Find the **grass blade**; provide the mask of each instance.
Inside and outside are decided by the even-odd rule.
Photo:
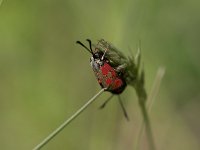
[[[69,118],[56,129],[48,136],[39,144],[34,148],[32,149],[34,150],[38,150],[42,148],[44,146],[52,139],[60,132],[68,125],[77,117],[93,102],[107,89],[105,88],[102,89],[94,96],[78,110]]]

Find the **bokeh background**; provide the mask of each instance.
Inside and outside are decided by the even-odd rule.
[[[136,53],[139,39],[142,43],[142,56],[146,77],[146,88],[149,93],[159,66],[165,66],[166,72],[150,115],[157,149],[164,150],[200,150],[200,144],[200,63],[199,59],[200,53],[200,1],[194,0],[170,0],[166,1],[160,0],[149,1],[143,0],[99,0],[36,0],[32,1],[20,0],[4,0],[0,7],[0,150],[24,150],[31,149],[43,139],[90,98],[97,93],[100,89],[89,63],[90,54],[74,42],[78,40],[85,42],[85,38],[89,38],[94,42],[102,38],[112,43],[128,56],[131,48],[132,53]],[[136,95],[134,90],[129,86],[121,96],[131,120],[127,122],[115,97],[104,110],[97,109],[110,94],[105,93],[71,124],[43,148],[50,150],[60,149],[75,150],[133,150],[142,119]],[[148,149],[147,142],[145,136],[142,140],[141,149]]]

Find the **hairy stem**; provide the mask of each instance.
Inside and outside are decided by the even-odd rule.
[[[48,136],[39,144],[34,148],[32,149],[34,150],[38,150],[42,148],[44,146],[52,139],[60,132],[68,125],[77,117],[93,102],[97,99],[97,97],[101,95],[106,89],[107,88],[103,88],[85,104],[78,110],[69,118],[56,129]]]

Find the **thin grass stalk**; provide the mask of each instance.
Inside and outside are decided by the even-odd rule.
[[[32,149],[34,150],[38,150],[45,146],[45,145],[51,140],[60,132],[68,125],[77,117],[93,102],[107,89],[105,88],[102,89],[86,103],[78,110],[69,118],[64,122],[49,135],[40,143],[34,148]]]

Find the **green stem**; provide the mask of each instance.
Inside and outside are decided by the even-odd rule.
[[[146,129],[147,136],[149,144],[150,150],[155,150],[155,147],[154,140],[151,128],[151,126],[147,110],[145,104],[146,103],[140,103],[140,106],[144,121]]]
[[[158,93],[159,88],[163,77],[165,73],[165,68],[163,67],[159,67],[159,68],[156,75],[154,82],[149,95],[147,101],[147,103],[146,104],[148,113],[150,113],[152,106],[155,100],[155,98]],[[135,144],[135,148],[133,149],[138,150],[139,150],[139,146],[142,140],[142,138],[144,131],[144,127],[145,123],[144,120],[142,120],[139,131],[137,137]]]
[[[107,89],[105,88],[103,88],[85,104],[78,110],[69,118],[63,123],[55,130],[48,136],[39,144],[34,148],[32,149],[34,150],[38,150],[42,148],[44,146],[52,139],[60,132],[68,125],[77,117],[93,102]]]
[[[146,90],[144,88],[144,84],[141,84],[141,80],[138,80],[138,81],[135,87],[136,91],[139,101],[139,103],[140,107],[144,122],[147,136],[149,145],[149,149],[151,150],[155,150],[156,149],[155,147],[153,135],[151,128],[150,120],[148,114],[146,106],[146,102],[147,98]]]

